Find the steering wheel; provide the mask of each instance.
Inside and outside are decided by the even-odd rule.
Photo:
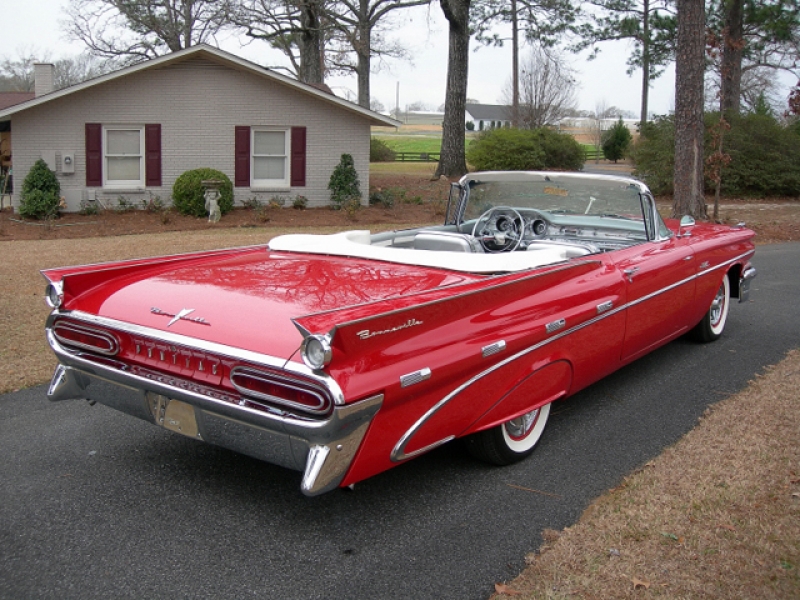
[[[515,208],[500,206],[485,211],[476,221],[471,234],[479,241],[486,252],[493,253],[516,250],[522,242],[524,227],[524,221],[521,215]]]

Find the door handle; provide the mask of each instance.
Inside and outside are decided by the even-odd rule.
[[[624,274],[627,278],[629,282],[633,282],[633,276],[639,271],[639,267],[630,267],[632,268],[625,269],[623,272]]]

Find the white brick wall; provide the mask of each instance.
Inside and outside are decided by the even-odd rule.
[[[155,195],[169,201],[174,180],[186,170],[203,167],[217,168],[234,180],[234,129],[236,125],[285,127],[305,126],[307,130],[306,186],[282,190],[253,192],[248,188],[234,188],[237,205],[254,195],[265,201],[275,195],[291,198],[298,194],[308,198],[310,207],[329,205],[328,181],[343,152],[353,155],[365,203],[369,187],[369,150],[370,128],[367,119],[290,87],[195,56],[183,62],[138,72],[76,93],[14,115],[12,125],[16,207],[23,179],[38,158],[54,153],[63,196],[68,200],[68,210],[79,210],[81,197],[97,198],[115,207],[119,195],[136,204]],[[142,125],[148,123],[160,123],[162,127],[162,187],[136,192],[120,192],[86,187],[85,123]],[[75,157],[75,174],[62,174],[61,156],[72,153]]]

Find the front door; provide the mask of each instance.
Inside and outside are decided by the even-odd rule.
[[[690,327],[691,308],[695,292],[695,281],[696,263],[692,248],[685,239],[672,237],[666,240],[643,243],[614,253],[616,265],[625,279],[627,292],[626,328],[621,359],[626,363],[646,353],[670,339],[678,336]]]

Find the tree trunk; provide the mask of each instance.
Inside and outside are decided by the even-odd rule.
[[[449,178],[459,178],[467,172],[465,154],[465,110],[467,86],[469,45],[469,18],[470,0],[439,0],[442,10],[449,23],[448,75],[447,79],[442,141],[440,160],[434,177],[437,178],[443,175]]]
[[[649,90],[650,70],[650,41],[649,18],[649,0],[643,0],[642,43],[642,84],[641,101],[640,124],[640,132],[644,130],[648,117]]]
[[[676,89],[675,112],[675,151],[673,217],[690,215],[696,218],[707,218],[703,193],[704,189],[703,167],[704,163],[704,127],[703,114],[705,27],[704,0],[677,0]]]
[[[725,4],[725,24],[722,43],[720,111],[724,114],[729,113],[738,114],[740,110],[742,65],[744,41],[743,36],[743,0],[728,0]]]
[[[357,57],[357,62],[358,104],[365,108],[370,108],[370,81],[371,59],[370,27],[369,23],[363,23],[359,25],[358,39],[356,51]]]
[[[519,42],[518,38],[519,30],[516,0],[511,0],[512,38],[512,127],[519,128],[519,99],[520,95],[519,90]]]
[[[324,71],[321,58],[322,54],[322,37],[319,0],[308,0],[301,4],[301,31],[298,42],[300,57],[300,71],[297,75],[301,81],[311,84],[324,84]]]

